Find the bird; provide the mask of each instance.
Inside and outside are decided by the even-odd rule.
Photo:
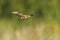
[[[22,12],[14,11],[11,13],[14,14],[20,17],[20,19],[25,19],[29,18],[33,16],[39,16],[41,14],[23,14]]]

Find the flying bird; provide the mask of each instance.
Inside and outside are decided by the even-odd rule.
[[[20,12],[15,11],[11,13],[14,14],[18,16],[22,19],[26,19],[31,17],[34,16],[39,16],[41,14],[24,14]]]

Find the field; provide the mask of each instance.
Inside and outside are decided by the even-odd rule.
[[[60,0],[0,0],[0,40],[60,40]],[[27,19],[19,19],[19,17],[15,15],[14,15],[10,12],[15,11],[22,12],[24,14],[38,14],[39,12],[40,16],[33,16]]]

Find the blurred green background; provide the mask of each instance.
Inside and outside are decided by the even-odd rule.
[[[60,35],[60,0],[0,0],[0,40],[60,40],[60,37],[59,39]],[[15,15],[14,15],[10,12],[15,11],[21,12],[25,14],[29,14],[33,13],[37,14],[40,13],[40,16],[34,16],[30,18],[26,19],[20,19],[19,21],[19,17],[18,17]]]

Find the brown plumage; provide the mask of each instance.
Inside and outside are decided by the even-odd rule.
[[[26,19],[32,16],[37,16],[41,14],[27,14],[29,15],[21,13],[20,13],[16,11],[11,13],[14,14],[18,16],[22,19]]]

